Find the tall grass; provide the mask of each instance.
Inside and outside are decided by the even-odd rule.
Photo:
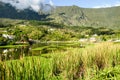
[[[101,80],[116,79],[116,80],[120,78],[119,76],[120,74],[119,70],[120,70],[120,44],[108,43],[104,42],[106,43],[97,43],[93,46],[89,46],[85,48],[69,48],[67,51],[55,52],[52,53],[49,58],[38,57],[34,57],[24,58],[21,60],[17,60],[4,62],[0,62],[0,79],[3,80],[82,80],[80,79],[87,80]]]
[[[48,75],[49,71],[48,72],[49,68],[49,65],[46,60],[42,59],[39,57],[35,57],[31,58],[26,58],[22,60],[11,61],[5,62],[0,62],[0,80],[44,80],[45,78],[48,79],[49,77],[49,73]],[[47,71],[47,76],[45,71],[45,70]],[[47,69],[43,69],[42,67],[46,68]],[[46,64],[48,68],[45,67]],[[41,62],[42,60],[42,64]]]
[[[75,50],[71,49],[72,50],[68,51],[65,53],[54,54],[53,58],[53,62],[55,66],[56,65],[54,69],[55,69],[54,72],[56,74],[63,75],[64,79],[69,80],[83,79],[90,80],[96,78],[96,79],[100,77],[97,76],[101,73],[98,72],[102,71],[107,68],[113,68],[117,66],[118,65],[120,65],[120,46],[119,44],[109,43],[96,43],[98,44],[94,44],[96,45],[91,47],[91,46],[86,48],[82,50],[83,49],[73,49]],[[110,78],[108,77],[106,76],[106,78]],[[62,73],[59,73],[60,72]]]

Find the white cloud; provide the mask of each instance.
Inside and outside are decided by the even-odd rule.
[[[120,2],[118,2],[113,6],[120,6]]]
[[[53,4],[52,0],[50,0],[49,3],[50,5],[54,6],[54,2]]]
[[[39,12],[37,11],[44,9],[46,7],[44,2],[46,1],[44,0],[0,0],[1,2],[5,3],[9,3],[10,4],[17,9],[22,10],[31,8],[29,9],[31,9],[35,11],[35,12]],[[54,5],[52,1],[50,0],[49,1],[49,5],[53,6]]]
[[[120,6],[120,2],[116,2],[115,4],[107,4],[98,6],[92,7],[95,8],[104,8],[116,6]]]
[[[95,8],[101,8],[112,7],[111,5],[106,4],[104,5],[92,7]]]

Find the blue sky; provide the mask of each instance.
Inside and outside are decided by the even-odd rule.
[[[120,0],[52,0],[54,4],[54,5],[61,6],[65,6],[76,5],[81,7],[90,8],[96,8],[105,7],[118,6],[120,5]]]

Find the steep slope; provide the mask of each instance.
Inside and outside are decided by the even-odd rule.
[[[119,12],[120,8],[120,7],[111,7],[113,8],[108,8],[94,9],[83,9],[84,13],[88,16],[89,16],[89,18],[91,22],[91,27],[93,25],[98,26],[96,25],[105,26],[109,27],[107,26],[112,27],[120,27],[120,10]]]
[[[37,13],[29,9],[23,10],[24,11],[16,10],[15,8],[8,4],[3,4],[5,3],[0,2],[0,18],[5,18],[18,19],[32,20],[42,20],[47,18],[45,17],[49,16],[44,14],[40,15]]]
[[[55,11],[54,11],[50,17],[56,19],[53,21],[59,22],[57,23],[62,23],[72,25],[82,25],[87,23],[88,22],[88,18],[81,9],[82,8],[80,8],[76,6],[60,6],[58,7],[57,7]]]
[[[83,8],[82,8],[75,6],[64,6],[62,7],[57,7],[55,11],[54,11],[50,17],[52,18],[52,17],[56,19],[54,21],[61,23],[72,25],[78,25],[91,26],[100,27],[98,26],[102,27],[100,26],[105,27],[113,27],[111,28],[115,27],[113,28],[117,27],[117,28],[119,27],[120,29],[120,7],[103,8],[99,9]]]
[[[86,26],[101,27],[118,28],[120,28],[120,7],[103,8],[98,9],[86,8],[81,8],[77,6],[73,5],[75,6],[57,6],[56,9],[49,14],[43,14],[37,13],[29,9],[28,9],[21,11],[17,10],[8,4],[6,4],[0,3],[0,18],[6,18],[17,19],[34,20],[48,20],[54,22],[61,23],[66,25],[79,26]]]

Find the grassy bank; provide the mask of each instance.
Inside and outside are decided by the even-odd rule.
[[[14,48],[18,47],[29,46],[27,44],[25,45],[10,45],[0,46],[0,48]]]
[[[120,67],[120,45],[118,44],[110,43],[107,42],[103,43],[96,43],[95,45],[86,47],[87,48],[72,48],[68,50],[59,52],[52,52],[50,56],[46,58],[40,56],[36,57],[31,57],[23,58],[20,60],[8,61],[4,62],[0,62],[0,76],[1,80],[81,80],[79,79],[88,80],[112,80],[110,79],[116,80],[120,79],[119,74],[120,76],[120,71],[119,73]]]

